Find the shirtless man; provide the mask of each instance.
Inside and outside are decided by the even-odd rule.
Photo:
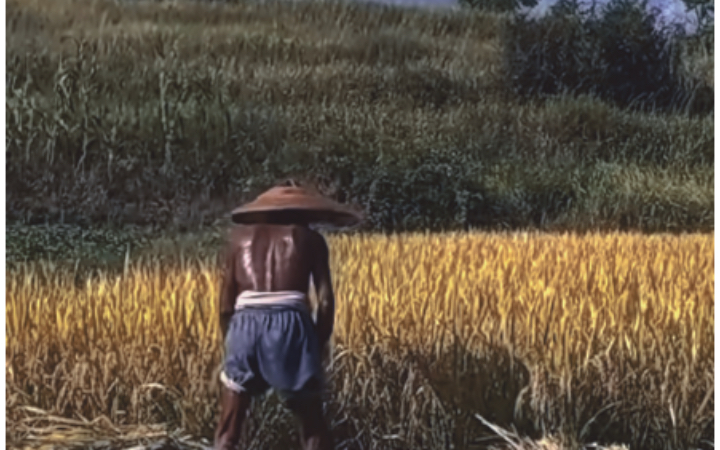
[[[222,374],[221,413],[215,436],[215,449],[233,449],[237,447],[241,429],[252,397],[274,387],[299,421],[303,449],[332,449],[332,442],[329,430],[323,416],[321,395],[324,377],[321,362],[321,355],[333,331],[335,302],[329,267],[329,252],[324,237],[307,226],[312,222],[327,222],[342,226],[360,222],[360,215],[336,203],[297,187],[274,187],[251,203],[233,211],[233,221],[240,224],[232,230],[226,255],[224,277],[219,301],[220,323],[226,351]],[[315,323],[312,319],[308,296],[310,276],[316,289],[318,304]]]

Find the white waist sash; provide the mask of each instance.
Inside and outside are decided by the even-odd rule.
[[[244,291],[236,298],[235,309],[237,311],[247,307],[265,306],[282,307],[294,309],[309,313],[309,309],[306,294],[299,291],[281,291],[269,292],[249,291]]]

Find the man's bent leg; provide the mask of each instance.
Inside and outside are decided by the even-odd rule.
[[[218,426],[215,433],[214,446],[214,450],[232,450],[236,449],[240,439],[241,429],[248,409],[251,401],[251,396],[246,392],[236,392],[222,385],[220,404],[220,417]]]
[[[304,450],[330,450],[333,448],[332,437],[323,416],[322,400],[319,394],[302,398],[295,398],[287,401],[287,406],[294,414],[299,421],[301,442]]]

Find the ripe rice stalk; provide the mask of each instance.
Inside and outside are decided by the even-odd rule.
[[[518,444],[543,436],[563,442],[622,443],[633,448],[686,448],[708,438],[708,424],[713,422],[714,366],[713,235],[567,234],[563,235],[454,233],[429,234],[329,236],[337,304],[333,351],[326,356],[330,391],[326,405],[338,439],[366,447],[398,448],[447,448],[448,441],[460,446],[497,438],[498,430],[516,430]],[[220,279],[216,258],[144,256],[117,272],[99,271],[78,284],[76,268],[47,262],[21,263],[7,270],[6,343],[7,413],[9,430],[30,420],[29,407],[81,422],[104,416],[116,427],[160,424],[208,439],[216,422],[217,371],[222,355],[216,304]],[[272,397],[255,405],[261,420],[251,420],[245,442],[280,449],[287,443],[268,430],[290,422],[280,406]],[[26,442],[28,434],[8,432],[13,446]]]

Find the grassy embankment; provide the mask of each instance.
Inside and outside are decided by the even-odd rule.
[[[330,240],[338,303],[334,353],[327,363],[331,388],[326,405],[339,448],[418,449],[478,448],[579,449],[590,444],[624,444],[632,448],[673,449],[710,448],[714,423],[713,236],[703,235],[669,236],[615,235],[467,234],[335,237]],[[217,366],[221,357],[216,318],[218,271],[212,259],[187,255],[170,263],[152,257],[130,262],[123,273],[102,272],[94,279],[78,282],[74,274],[47,263],[30,263],[7,275],[7,435],[10,446],[76,442],[85,448],[99,441],[124,449],[144,436],[183,429],[175,434],[211,437],[217,414]],[[244,443],[258,449],[292,449],[295,436],[290,415],[274,399],[256,403]],[[494,431],[482,424],[478,415],[495,427]]]
[[[180,230],[216,223],[233,206],[286,175],[312,179],[335,198],[358,203],[368,211],[368,228],[402,230],[482,228],[486,229],[704,231],[713,229],[713,118],[674,114],[632,112],[592,98],[565,96],[523,102],[510,93],[504,71],[502,25],[510,17],[476,11],[421,11],[352,4],[271,2],[230,5],[130,3],[76,0],[9,0],[7,26],[7,211],[10,224],[56,222],[97,226],[124,224],[152,225]],[[685,65],[705,79],[712,69],[689,62]]]

